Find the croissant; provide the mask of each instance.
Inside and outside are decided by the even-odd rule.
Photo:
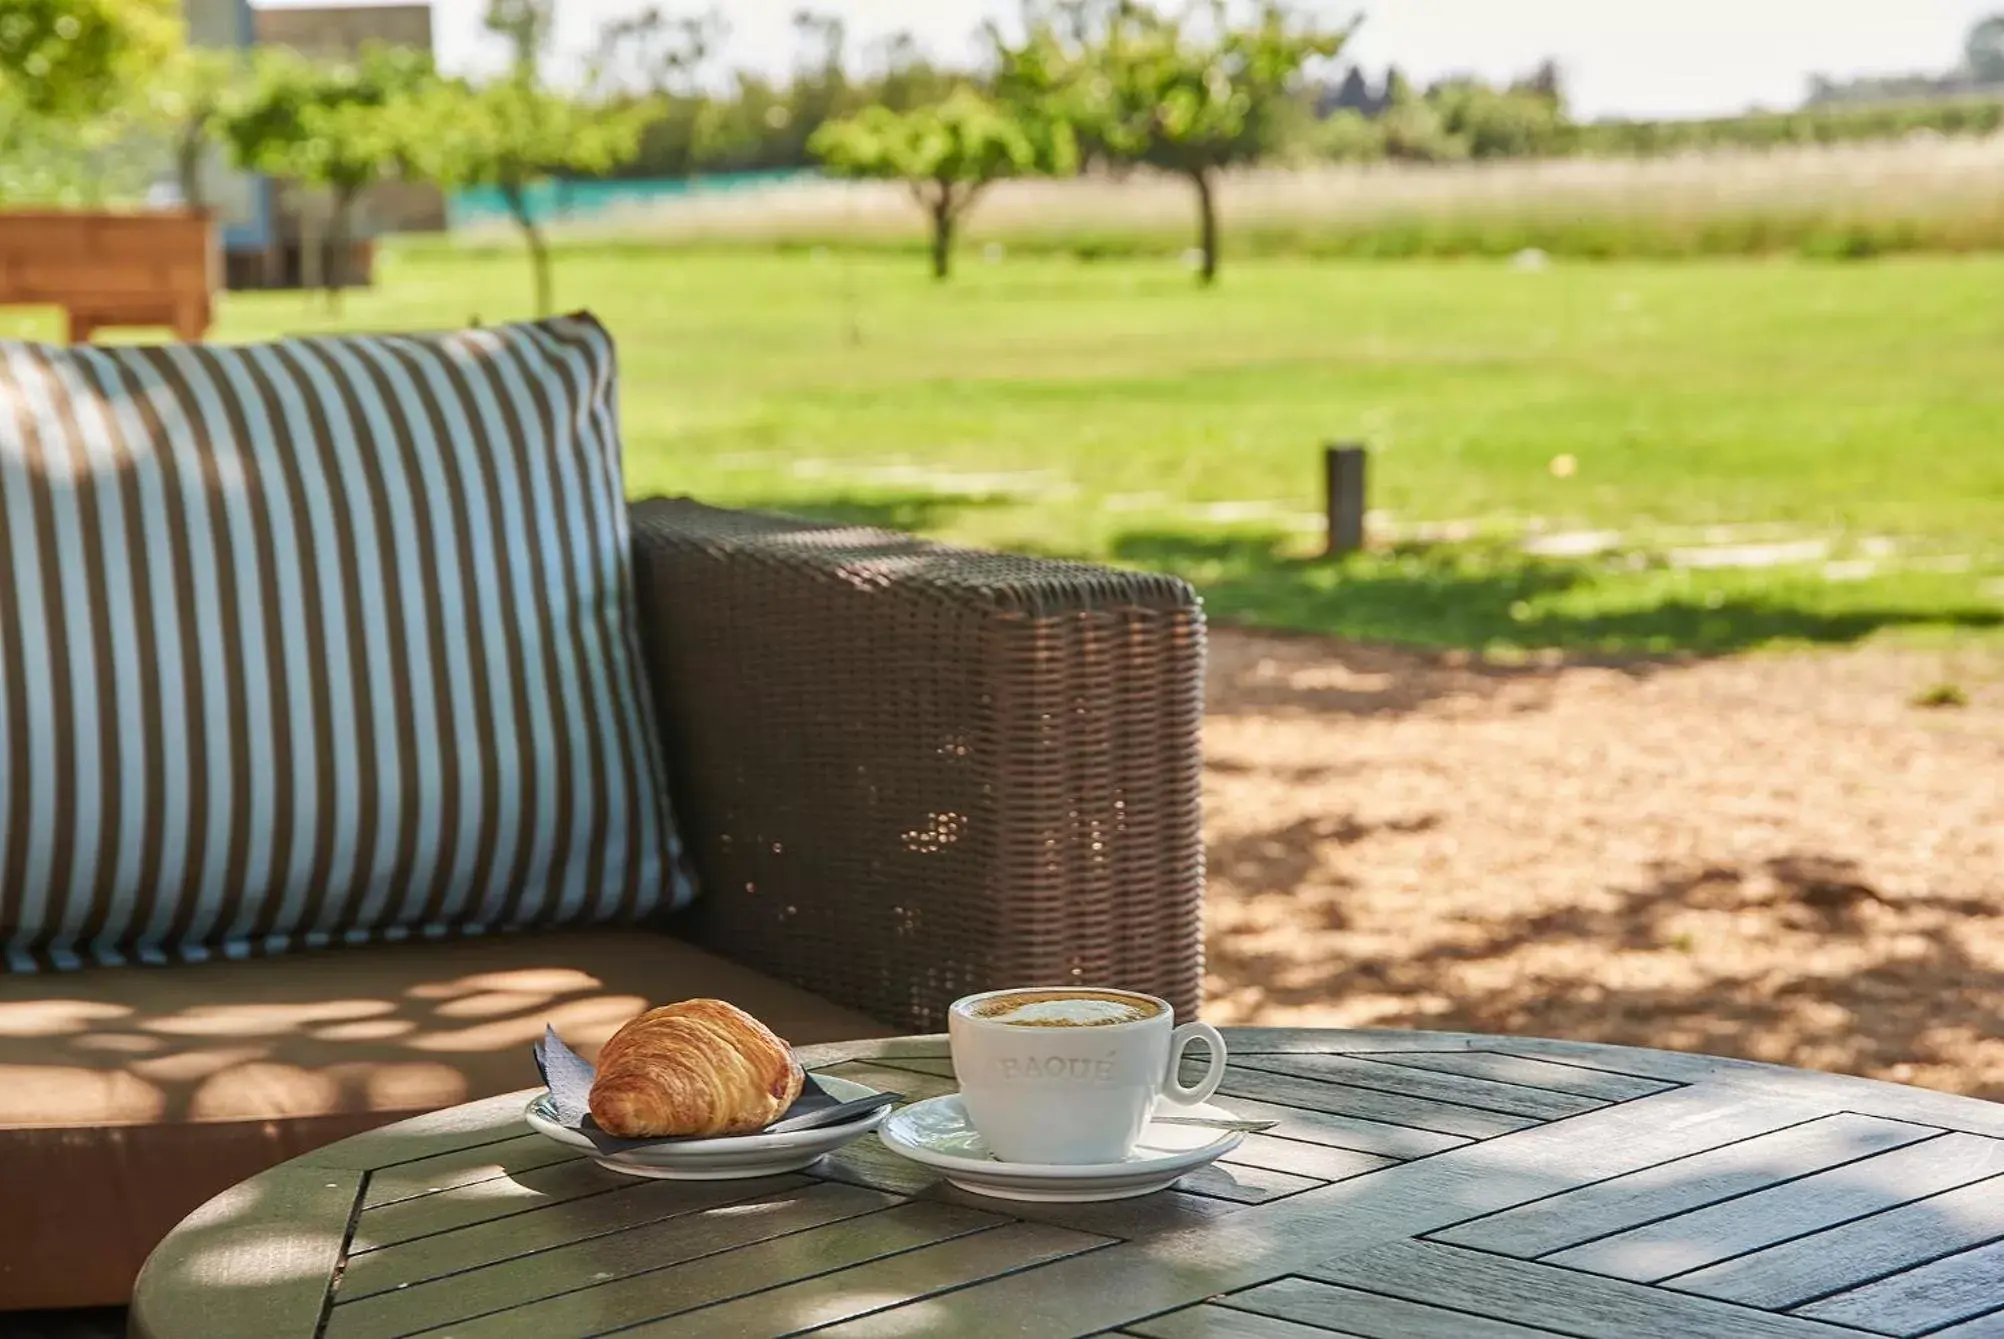
[[[602,1047],[588,1105],[595,1122],[605,1131],[618,1137],[715,1136],[752,1133],[777,1120],[799,1096],[805,1077],[787,1044],[750,1014],[720,999],[694,999],[650,1010],[624,1024]]]

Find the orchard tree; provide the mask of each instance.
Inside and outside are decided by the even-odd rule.
[[[1277,3],[1264,3],[1247,23],[1234,22],[1223,0],[1214,1],[1173,17],[1139,4],[1059,7],[1059,17],[1034,21],[1024,45],[1002,49],[999,85],[1009,96],[1063,109],[1097,151],[1116,163],[1147,166],[1186,178],[1196,195],[1201,255],[1200,282],[1213,282],[1218,264],[1217,188],[1222,171],[1258,160],[1275,148],[1301,73],[1310,61],[1337,55],[1350,30],[1324,28]]]
[[[540,68],[554,31],[555,0],[488,0],[484,26],[507,41],[512,56],[510,73],[480,88],[456,81],[437,85],[417,119],[421,127],[413,163],[418,174],[448,190],[484,186],[496,189],[523,237],[532,265],[535,308],[540,316],[553,310],[553,284],[549,248],[529,202],[530,187],[564,172],[602,176],[634,159],[643,129],[661,114],[656,98],[597,107],[543,89]],[[654,8],[633,23],[608,29],[601,51],[601,63],[630,46],[644,59],[660,53],[667,34],[693,37],[708,29],[679,27]]]
[[[1335,57],[1348,37],[1348,30],[1327,30],[1299,20],[1280,4],[1264,4],[1253,23],[1231,26],[1222,2],[1208,5],[1208,24],[1140,8],[1122,8],[1096,58],[1083,102],[1083,115],[1114,158],[1180,175],[1190,181],[1198,205],[1201,283],[1213,283],[1218,268],[1219,242],[1216,198],[1219,174],[1228,168],[1257,161],[1274,149],[1286,102],[1304,66],[1313,59]]]
[[[2004,11],[1977,22],[1969,31],[1965,45],[1965,63],[1972,77],[1982,84],[2004,84]]]
[[[147,87],[142,117],[165,130],[170,145],[178,188],[183,204],[192,210],[206,207],[200,168],[209,145],[222,137],[241,100],[249,94],[247,63],[238,51],[185,46],[164,64]]]
[[[872,105],[852,117],[823,124],[810,140],[810,150],[841,175],[902,181],[929,219],[933,277],[943,280],[949,273],[952,242],[957,224],[987,185],[1002,178],[1072,171],[1077,163],[1076,146],[1069,125],[1061,120],[1022,113],[963,88],[940,102],[903,111]]]
[[[551,262],[547,243],[531,208],[529,188],[557,173],[605,174],[633,159],[643,127],[658,113],[650,103],[598,108],[542,90],[519,71],[478,89],[456,81],[434,87],[416,121],[412,162],[417,174],[450,190],[486,185],[497,190],[522,235],[532,263],[536,312],[543,316],[553,309]]]
[[[327,191],[331,203],[324,280],[331,305],[345,284],[351,214],[357,198],[372,184],[409,169],[418,110],[436,79],[429,56],[406,49],[371,47],[356,62],[326,63],[313,62],[278,48],[260,57],[253,86],[224,119],[223,131],[239,166]]]

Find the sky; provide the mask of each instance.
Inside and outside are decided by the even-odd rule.
[[[1332,19],[1364,18],[1349,54],[1372,71],[1395,62],[1419,83],[1458,72],[1505,80],[1552,56],[1561,64],[1575,113],[1584,117],[1677,117],[1732,113],[1754,106],[1781,108],[1799,104],[1811,73],[1842,75],[1944,70],[1958,61],[1964,34],[1983,15],[2004,10],[2004,0],[1676,0],[1668,4],[1634,0],[1316,0],[1315,7]],[[937,57],[965,61],[976,50],[971,36],[985,17],[1015,14],[1015,0],[707,0],[726,15],[732,31],[724,59],[777,74],[790,67],[795,47],[790,16],[803,5],[841,14],[848,23],[852,50],[903,28]],[[476,70],[492,66],[498,51],[480,23],[486,0],[432,0],[440,63],[453,70]],[[643,8],[646,0],[557,0],[559,46],[575,58],[590,47],[601,24]],[[688,12],[703,8],[706,0],[666,0],[665,10]],[[264,4],[316,3],[312,0],[258,0]]]

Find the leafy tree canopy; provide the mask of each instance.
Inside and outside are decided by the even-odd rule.
[[[1070,171],[1076,164],[1076,145],[1068,125],[1062,121],[1023,117],[965,87],[936,104],[896,112],[882,105],[864,108],[854,116],[825,124],[811,141],[813,150],[833,171],[850,176],[905,180],[920,195],[938,195],[951,187],[968,195],[996,179],[1037,173]]]
[[[897,111],[881,106],[867,107],[851,117],[822,124],[810,141],[810,148],[833,171],[842,175],[903,181],[932,222],[934,275],[945,277],[954,225],[982,190],[993,181],[1009,177],[1075,171],[1078,148],[1069,123],[1025,108],[1004,106],[970,89],[960,88],[938,103]]]
[[[158,136],[164,139],[174,165],[177,184],[184,204],[199,208],[205,204],[201,168],[208,149],[222,134],[249,90],[250,58],[244,51],[187,46],[175,53],[140,90],[127,111],[136,136]]]
[[[413,113],[436,78],[429,55],[404,48],[372,46],[353,62],[315,62],[281,48],[260,53],[250,86],[220,120],[221,132],[239,166],[329,191],[332,200],[323,269],[330,305],[346,282],[350,211],[362,191],[379,180],[408,170],[417,122]]]
[[[1287,97],[1308,61],[1337,55],[1350,30],[1325,28],[1277,3],[1264,3],[1249,22],[1235,23],[1220,0],[1191,11],[1173,16],[1142,5],[1123,4],[1094,9],[1073,5],[1033,25],[1026,43],[1003,51],[999,86],[1009,95],[1047,101],[1078,126],[1109,158],[1186,174],[1206,172],[1258,159],[1274,147]]]
[[[120,100],[126,88],[145,78],[174,52],[183,39],[179,0],[8,0],[0,9],[0,100],[31,115],[78,120],[102,113]]]
[[[537,311],[547,313],[552,305],[550,258],[527,196],[530,186],[555,174],[604,174],[631,160],[643,129],[657,113],[650,100],[611,107],[589,105],[539,88],[525,68],[514,75],[477,88],[460,81],[438,82],[407,115],[413,127],[411,167],[415,174],[451,189],[490,185],[499,190],[527,244],[533,265]]]
[[[1309,62],[1338,54],[1350,29],[1330,29],[1274,0],[1264,0],[1247,20],[1237,20],[1224,0],[1211,0],[1175,16],[1126,0],[1063,0],[1030,16],[1028,39],[1014,47],[998,40],[998,89],[1019,105],[1036,105],[1077,126],[1090,151],[1117,164],[1140,164],[1185,176],[1195,189],[1199,221],[1200,279],[1208,283],[1216,274],[1219,247],[1215,193],[1218,171],[1258,160],[1280,147],[1283,129],[1298,120],[1297,84]]]
[[[632,155],[641,128],[654,109],[643,103],[616,108],[593,107],[542,89],[522,78],[505,78],[477,88],[456,81],[439,84],[416,115],[423,129],[415,138],[417,166],[422,176],[450,187],[492,185],[506,189],[524,187],[556,173],[596,174],[611,170]]]
[[[356,62],[313,62],[281,48],[261,53],[251,86],[225,121],[223,132],[240,166],[350,195],[405,165],[410,156],[415,109],[435,77],[429,56],[407,48],[369,47]]]

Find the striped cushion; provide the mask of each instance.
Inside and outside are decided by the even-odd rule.
[[[639,917],[692,896],[668,815],[664,771],[635,635],[609,335],[588,315],[443,336],[316,338],[245,347],[67,348],[0,342],[0,943],[9,970],[269,952],[296,946]]]

